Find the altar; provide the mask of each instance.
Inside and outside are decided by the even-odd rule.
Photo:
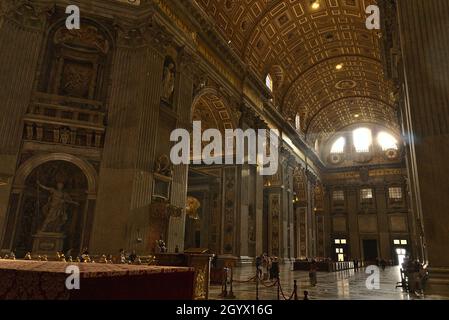
[[[194,291],[194,269],[186,267],[171,267],[116,264],[58,262],[46,261],[0,260],[0,300],[188,300],[192,299]],[[67,266],[74,266],[79,267],[80,289],[67,290],[66,285],[66,279],[71,275],[66,273]]]

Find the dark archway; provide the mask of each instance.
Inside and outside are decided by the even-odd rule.
[[[38,186],[38,180],[41,185],[51,188],[55,188],[58,183],[63,183],[63,191],[78,205],[65,205],[64,208],[67,215],[67,220],[61,227],[61,231],[65,236],[63,248],[63,252],[73,256],[77,255],[81,249],[86,215],[88,182],[86,177],[79,167],[69,162],[57,160],[46,162],[35,168],[31,172],[26,178],[21,200],[19,206],[19,213],[17,221],[15,225],[15,234],[12,247],[15,252],[17,257],[22,257],[28,252],[32,251],[33,245],[33,237],[41,228],[47,214],[49,206],[50,192]]]

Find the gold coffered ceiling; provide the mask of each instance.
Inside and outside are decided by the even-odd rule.
[[[384,77],[380,54],[380,40],[377,32],[367,29],[365,25],[366,17],[365,8],[372,4],[376,4],[376,0],[318,0],[321,6],[317,9],[312,9],[311,0],[195,0],[199,5],[214,22],[217,29],[237,54],[263,79],[267,73],[271,73],[276,83],[274,94],[284,116],[291,121],[298,112],[302,118],[303,128],[310,142],[317,137],[324,139],[347,126],[358,122],[384,125],[393,130],[398,130],[393,98],[394,87]],[[339,64],[343,65],[341,69],[335,68]]]

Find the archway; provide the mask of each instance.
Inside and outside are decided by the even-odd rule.
[[[95,205],[96,191],[96,171],[90,164],[74,156],[63,154],[46,154],[32,157],[19,167],[16,176],[9,206],[8,217],[3,239],[3,250],[13,250],[17,257],[23,257],[26,253],[34,250],[35,236],[41,232],[57,233],[61,235],[61,244],[54,248],[47,248],[52,252],[61,251],[74,257],[79,253],[81,249],[88,246]]]
[[[233,253],[235,248],[235,213],[237,209],[234,201],[226,201],[227,198],[235,198],[238,194],[236,190],[236,166],[230,165],[200,165],[190,165],[188,180],[188,196],[198,199],[200,206],[196,216],[187,215],[185,226],[185,249],[199,247],[210,249],[217,254],[226,253]],[[224,137],[225,129],[235,129],[238,120],[228,102],[217,94],[217,90],[213,88],[205,88],[194,100],[192,107],[192,121],[201,121],[202,132],[208,129],[218,129]],[[229,218],[223,220],[223,214]],[[224,203],[232,203],[232,205],[224,205]]]

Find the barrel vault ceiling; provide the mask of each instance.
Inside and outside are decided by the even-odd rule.
[[[367,15],[364,10],[369,5],[376,4],[376,0],[315,0],[319,5],[318,9],[312,7],[313,0],[194,0],[210,18],[217,30],[241,59],[247,64],[263,79],[269,72],[272,76],[275,84],[274,93],[276,102],[285,118],[292,121],[298,113],[301,117],[302,129],[311,143],[317,138],[324,141],[336,132],[356,123],[370,123],[382,125],[394,131],[398,130],[392,83],[385,81],[380,52],[380,33],[375,30],[368,30],[365,25]]]

